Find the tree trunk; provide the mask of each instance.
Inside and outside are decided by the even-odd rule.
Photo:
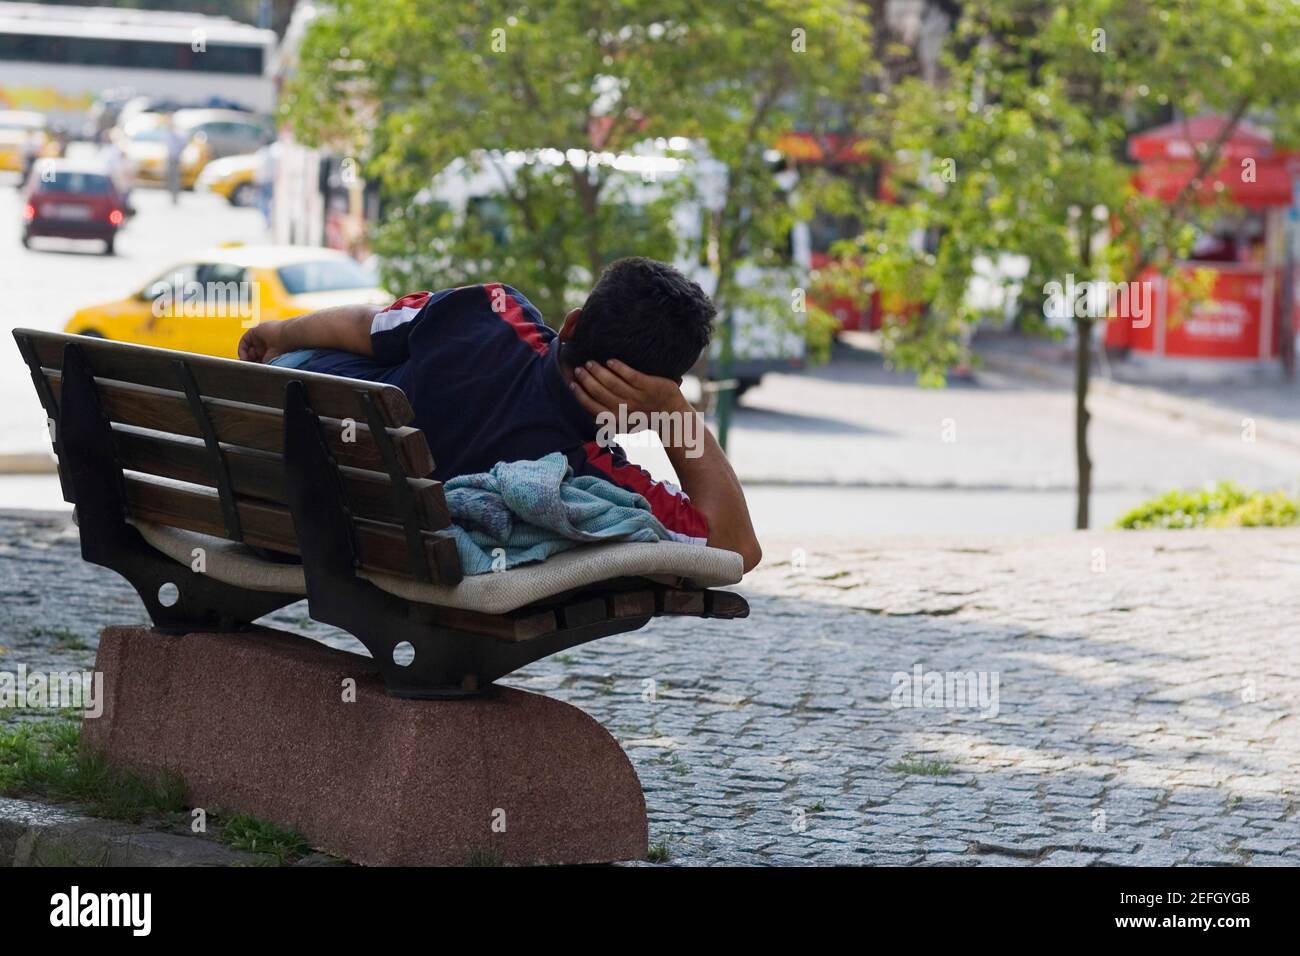
[[[1088,444],[1088,427],[1090,416],[1087,408],[1091,355],[1091,335],[1094,319],[1091,315],[1080,316],[1077,301],[1070,304],[1075,316],[1076,338],[1075,373],[1075,439],[1076,461],[1076,530],[1086,530],[1089,526],[1092,464]],[[1085,278],[1091,279],[1093,224],[1086,208],[1080,220],[1079,255]]]
[[[1087,432],[1090,416],[1086,405],[1089,386],[1091,337],[1093,319],[1084,317],[1075,319],[1077,337],[1075,363],[1075,439],[1077,486],[1076,529],[1083,530],[1089,527],[1089,513],[1092,465],[1089,453]]]
[[[714,213],[713,231],[716,238],[716,255],[711,263],[716,279],[713,299],[719,318],[714,331],[721,343],[714,384],[728,382],[734,374],[734,330],[730,283],[732,265],[734,261],[732,235],[727,228],[731,192],[729,187],[724,207]],[[730,425],[735,402],[734,389],[729,386],[718,389],[715,408],[716,424],[716,437],[720,448],[725,453],[728,445]]]
[[[584,244],[593,285],[604,267],[603,245],[599,215],[599,187],[584,172],[574,169],[572,178],[584,218]]]

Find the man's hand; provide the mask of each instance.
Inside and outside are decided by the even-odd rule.
[[[655,412],[675,412],[689,415],[694,411],[682,395],[678,385],[674,380],[644,374],[615,359],[611,359],[608,363],[589,362],[575,369],[574,393],[581,405],[595,417],[607,412],[613,415],[619,421],[624,421],[635,411],[648,416]]]
[[[282,347],[283,329],[286,322],[269,320],[262,322],[246,331],[238,342],[238,356],[241,360],[262,363],[268,363],[287,351]]]

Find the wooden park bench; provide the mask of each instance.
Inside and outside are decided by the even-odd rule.
[[[534,565],[463,578],[440,482],[428,478],[435,464],[403,391],[393,386],[83,337],[20,329],[13,332],[50,422],[64,498],[75,505],[83,558],[121,573],[137,591],[158,631],[185,632],[243,629],[261,616],[306,597],[311,617],[351,632],[371,652],[390,694],[407,697],[448,697],[481,694],[495,679],[564,648],[644,626],[655,615],[743,618],[749,607],[738,594],[710,589],[741,580],[741,558],[732,552],[675,543],[620,543],[576,548]]]

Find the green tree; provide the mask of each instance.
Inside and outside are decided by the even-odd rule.
[[[1300,133],[1300,8],[1287,0],[970,0],[949,39],[939,88],[907,78],[877,97],[878,142],[898,193],[897,202],[868,202],[864,235],[852,250],[863,255],[861,270],[879,289],[897,300],[924,304],[920,313],[889,322],[885,345],[897,363],[919,370],[924,382],[941,383],[948,367],[964,359],[962,329],[980,316],[967,293],[978,261],[1007,253],[1026,257],[1029,273],[1020,281],[1022,306],[1040,312],[1048,281],[1130,281],[1148,266],[1165,268],[1188,250],[1197,224],[1213,213],[1190,188],[1168,205],[1136,195],[1123,153],[1128,134],[1163,117],[1217,112],[1227,116],[1229,133],[1246,115],[1262,114],[1285,145]],[[1075,525],[1088,527],[1092,466],[1088,445],[1088,390],[1094,317],[1075,317],[1075,436],[1078,498]],[[1205,145],[1196,158],[1201,175],[1218,168],[1222,140]]]
[[[504,0],[343,0],[316,22],[304,41],[298,73],[286,97],[286,110],[301,138],[356,156],[382,182],[388,210],[375,243],[400,285],[509,279],[526,291],[553,322],[580,300],[595,275],[613,258],[633,253],[671,260],[675,253],[708,263],[723,327],[736,308],[753,307],[753,290],[736,279],[745,264],[772,265],[797,212],[806,214],[822,192],[811,181],[791,196],[774,171],[773,146],[794,127],[847,129],[857,118],[871,66],[868,22],[855,0],[745,0],[723,4],[693,0],[626,0],[614,3],[559,0],[527,8]],[[454,164],[499,173],[500,195],[460,217],[430,201],[429,183]],[[692,165],[649,202],[638,201],[646,173],[616,169],[608,160],[653,141]],[[688,232],[673,221],[673,206],[686,194],[708,211],[701,228]],[[773,321],[796,322],[788,283],[763,312]]]

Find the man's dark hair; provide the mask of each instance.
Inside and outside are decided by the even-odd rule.
[[[571,340],[565,346],[563,354],[573,367],[590,360],[603,362],[615,358],[645,374],[677,379],[693,366],[709,341],[716,309],[701,287],[672,266],[644,257],[628,257],[613,262],[605,269],[587,298]]]

